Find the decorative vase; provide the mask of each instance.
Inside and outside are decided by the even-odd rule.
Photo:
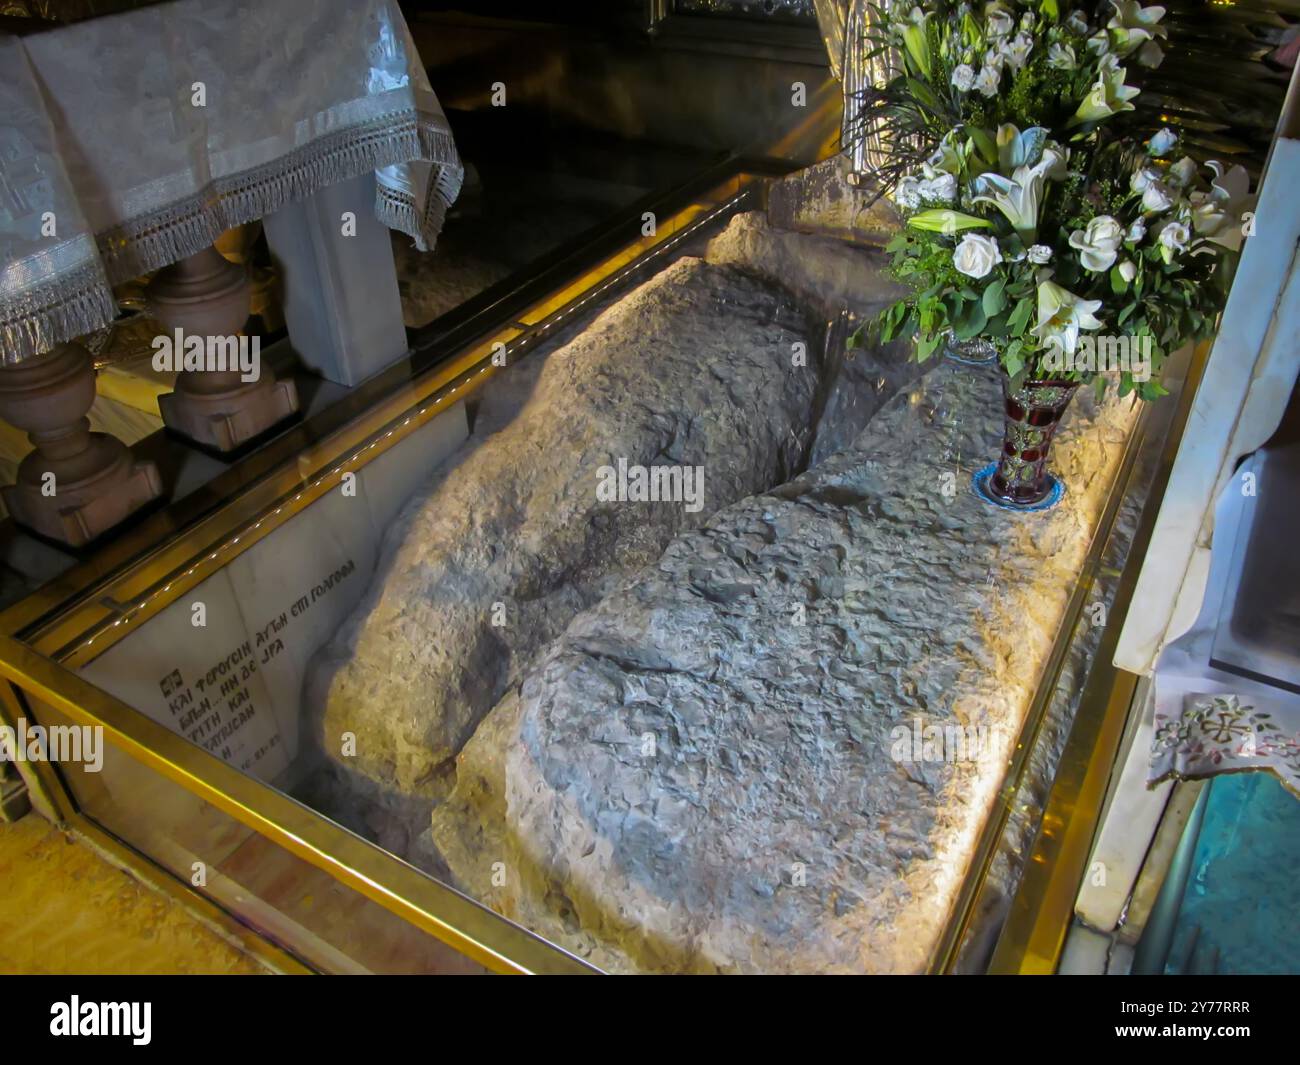
[[[1063,380],[1026,380],[1013,392],[1009,376],[1005,372],[1001,374],[1004,401],[1005,421],[1004,438],[1000,458],[975,474],[974,486],[978,494],[990,503],[1014,510],[1041,510],[1056,505],[1065,491],[1061,482],[1047,471],[1047,461],[1053,437],[1062,416],[1078,387],[1078,382]]]
[[[998,361],[998,350],[994,342],[986,338],[976,337],[960,341],[952,330],[948,330],[943,337],[943,353],[946,358],[962,364],[977,366],[990,365]]]

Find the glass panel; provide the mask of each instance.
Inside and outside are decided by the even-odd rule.
[[[485,974],[487,970],[394,914],[112,746],[105,745],[100,768],[83,762],[62,762],[60,768],[83,813],[118,838],[145,855],[314,968],[333,973],[421,974]],[[50,707],[39,703],[33,709],[37,721],[46,728],[71,725],[71,721]]]
[[[1296,974],[1300,969],[1300,803],[1270,773],[1253,773],[1219,776],[1204,784],[1209,793],[1185,884],[1177,903],[1177,915],[1164,968],[1165,974]]]

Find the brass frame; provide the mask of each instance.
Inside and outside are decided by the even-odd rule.
[[[987,971],[1002,974],[1051,974],[1056,970],[1105,804],[1107,789],[1131,711],[1139,706],[1140,678],[1113,665],[1113,656],[1169,476],[1210,351],[1209,343],[1195,347],[1175,412],[1168,429],[1153,482],[1128,554],[1128,558],[1053,783],[1039,829]]]

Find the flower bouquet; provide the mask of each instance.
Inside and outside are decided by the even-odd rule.
[[[1164,354],[1209,332],[1224,301],[1236,253],[1253,220],[1247,172],[1212,161],[1202,166],[1181,151],[1181,137],[1170,129],[1144,130],[1135,122],[1131,71],[1162,62],[1163,8],[1113,0],[1099,19],[1079,9],[1063,14],[1055,0],[1030,5],[994,0],[981,9],[940,0],[924,8],[894,3],[878,8],[863,47],[895,73],[863,97],[857,132],[874,143],[876,186],[891,195],[906,224],[888,246],[893,272],[911,291],[868,325],[884,340],[914,335],[916,359],[927,360],[942,346],[955,353],[983,347],[1001,363],[1008,428],[1001,456],[976,484],[990,501],[1017,508],[1041,507],[1061,492],[1045,468],[1053,431],[1076,388],[1088,383],[1102,394],[1113,379],[1120,393],[1150,400],[1165,394],[1158,377]]]

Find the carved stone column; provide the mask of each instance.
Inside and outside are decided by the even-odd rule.
[[[159,404],[165,425],[199,444],[221,452],[231,452],[298,410],[296,387],[292,381],[278,381],[270,370],[262,366],[257,380],[243,381],[240,369],[183,370],[177,378],[173,392],[160,397]],[[180,329],[186,337],[233,337],[240,333],[249,312],[250,289],[245,269],[228,261],[214,247],[210,247],[158,272],[145,291],[149,312],[170,329]]]
[[[91,431],[87,414],[96,396],[95,376],[89,351],[77,343],[67,343],[13,366],[0,368],[0,418],[26,431],[35,449],[20,462],[16,484],[1,489],[5,506],[16,521],[49,538],[76,547],[86,544],[162,493],[162,483],[152,462],[138,462],[120,439]]]

